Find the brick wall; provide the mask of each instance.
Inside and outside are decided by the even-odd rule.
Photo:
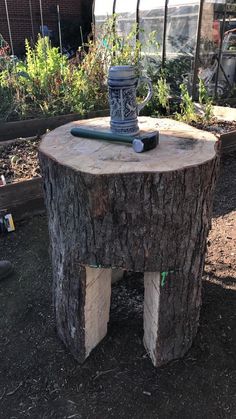
[[[9,17],[11,27],[13,44],[15,53],[21,53],[24,49],[25,38],[31,39],[36,38],[41,24],[39,0],[31,0],[33,20],[33,30],[32,27],[29,4],[30,0],[8,0]],[[42,0],[43,14],[43,18],[44,24],[54,31],[56,38],[58,34],[57,15],[56,7],[59,3],[60,7],[61,20],[68,22],[77,26],[81,25],[86,33],[91,19],[92,0]],[[9,38],[5,6],[5,0],[0,0],[0,32],[9,43]]]

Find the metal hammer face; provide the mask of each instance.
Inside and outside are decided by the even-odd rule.
[[[147,134],[143,135],[134,139],[132,143],[133,148],[135,152],[139,153],[148,151],[154,149],[158,145],[159,141],[159,132],[157,131]]]

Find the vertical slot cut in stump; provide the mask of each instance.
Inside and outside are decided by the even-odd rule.
[[[190,347],[197,331],[201,302],[201,283],[207,235],[210,227],[213,194],[219,159],[217,148],[217,138],[212,134],[195,129],[185,124],[167,119],[144,118],[139,118],[140,129],[144,131],[160,130],[160,144],[156,149],[137,155],[130,146],[102,141],[74,137],[69,133],[73,126],[82,126],[91,129],[109,131],[109,118],[98,118],[70,123],[47,134],[42,141],[39,152],[48,214],[54,279],[53,292],[58,333],[75,357],[82,362],[105,335],[109,316],[111,277],[111,268],[118,268],[136,272],[144,272],[145,293],[144,300],[144,343],[155,367],[174,359],[183,356]]]

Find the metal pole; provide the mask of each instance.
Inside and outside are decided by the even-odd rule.
[[[113,36],[115,36],[116,30],[116,16],[114,19],[114,15],[116,10],[116,0],[113,0],[113,11],[112,9],[113,17],[113,25],[112,29],[113,33]],[[115,44],[115,39],[113,42],[113,47]],[[115,56],[115,52],[113,52],[113,56]]]
[[[114,0],[113,3],[113,8],[112,13],[115,14],[116,4],[116,0]]]
[[[93,31],[95,31],[95,0],[94,0],[92,4],[92,19]]]
[[[11,30],[9,17],[8,6],[7,0],[5,0],[5,4],[6,14],[8,27],[9,35],[10,42],[12,55],[14,55],[14,50],[13,46],[12,35]]]
[[[31,22],[32,36],[33,42],[35,42],[35,38],[34,27],[33,19],[32,6],[31,0],[29,0],[29,2],[30,16]]]
[[[163,69],[165,67],[166,55],[166,40],[167,26],[168,10],[168,6],[169,0],[165,0],[164,17],[163,35],[162,48],[162,59],[161,68]]]
[[[137,29],[136,36],[136,40],[139,40],[139,22],[140,24],[139,17],[139,10],[140,0],[137,1],[136,12],[136,19]]]
[[[198,17],[197,39],[196,46],[194,61],[193,77],[192,86],[192,97],[194,100],[198,99],[196,98],[197,88],[198,75],[199,59],[199,55],[201,40],[201,36],[202,20],[203,12],[204,0],[200,0],[200,5]]]
[[[63,51],[62,50],[62,43],[61,28],[60,13],[60,7],[58,3],[57,5],[57,9],[58,25],[59,39],[60,49],[61,55]]]
[[[225,2],[224,14],[223,19],[221,31],[221,36],[219,48],[218,58],[218,62],[216,76],[214,94],[214,95],[217,100],[218,94],[217,90],[218,88],[218,84],[220,65],[221,65],[222,51],[224,37],[225,27],[226,16],[227,10],[227,2]]]
[[[39,0],[40,10],[41,23],[42,33],[43,38],[44,36],[44,28],[43,15],[42,4],[42,0]]]

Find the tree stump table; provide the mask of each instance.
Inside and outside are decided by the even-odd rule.
[[[98,118],[70,123],[54,130],[45,136],[41,143],[39,152],[48,216],[54,279],[53,293],[58,334],[78,361],[83,362],[92,350],[106,334],[110,305],[112,268],[144,273],[144,344],[155,367],[183,356],[190,347],[197,331],[201,302],[201,283],[207,235],[210,227],[213,194],[219,159],[218,155],[217,138],[212,134],[169,119],[156,119],[143,117],[138,119],[141,131],[160,130],[160,142],[157,149],[136,155],[131,146],[103,141],[73,137],[70,133],[71,127],[80,126],[95,129],[109,131],[109,118]]]

